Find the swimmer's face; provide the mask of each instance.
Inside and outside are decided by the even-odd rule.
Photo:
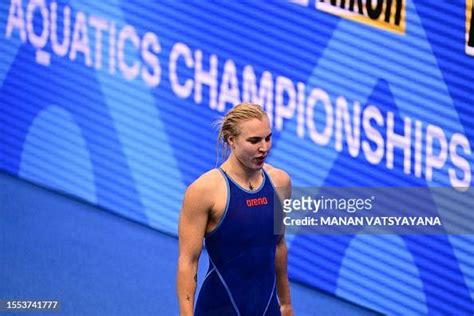
[[[272,145],[272,138],[271,140],[272,133],[268,119],[265,115],[261,120],[257,119],[253,119],[239,123],[240,134],[236,137],[229,138],[229,142],[233,153],[242,164],[251,169],[260,169],[263,167],[265,160],[268,155]]]

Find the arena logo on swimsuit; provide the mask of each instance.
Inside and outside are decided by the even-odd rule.
[[[246,205],[249,207],[253,207],[263,205],[267,205],[268,203],[268,201],[266,197],[261,197],[259,198],[247,199],[246,201]]]
[[[467,55],[474,56],[474,1],[472,0],[466,0],[466,42],[465,51]]]
[[[315,0],[315,9],[344,18],[350,20],[379,28],[396,33],[405,34],[405,20],[406,12],[404,0],[319,0]],[[293,3],[304,6],[309,6],[309,1],[305,0],[289,0]]]

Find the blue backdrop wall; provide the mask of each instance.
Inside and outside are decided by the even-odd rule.
[[[178,2],[84,1],[9,0],[0,2],[0,169],[24,179],[70,194],[174,236],[184,189],[203,172],[216,166],[216,132],[212,123],[237,102],[250,101],[262,104],[269,114],[274,132],[273,148],[269,162],[288,171],[295,186],[437,186],[460,189],[472,187],[474,47],[473,1],[429,1],[397,0],[363,1],[301,0],[265,2],[247,1]],[[288,236],[290,278],[384,313],[472,313],[474,293],[474,238],[470,235],[294,235]]]

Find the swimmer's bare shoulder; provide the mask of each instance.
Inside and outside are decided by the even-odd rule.
[[[267,163],[265,163],[263,167],[269,176],[275,188],[279,194],[283,199],[289,198],[291,195],[291,180],[289,174],[285,171],[281,169],[275,167]]]
[[[225,180],[218,169],[213,169],[204,173],[192,183],[188,187],[185,194],[181,213],[181,217],[187,218],[192,223],[194,227],[198,229],[198,236],[200,237],[204,235],[206,231],[210,230],[215,222],[217,222],[221,214],[224,210],[227,196]],[[179,222],[187,222],[185,219]]]
[[[211,169],[203,174],[197,179],[189,186],[188,190],[195,190],[200,194],[201,198],[205,199],[210,210],[214,205],[216,196],[220,195],[226,187],[225,180],[221,173],[218,169]]]

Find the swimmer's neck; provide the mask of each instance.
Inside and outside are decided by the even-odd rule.
[[[258,179],[261,175],[261,169],[253,169],[246,166],[232,154],[231,154],[227,160],[220,167],[226,172],[238,177],[241,181],[248,182],[252,182]]]

